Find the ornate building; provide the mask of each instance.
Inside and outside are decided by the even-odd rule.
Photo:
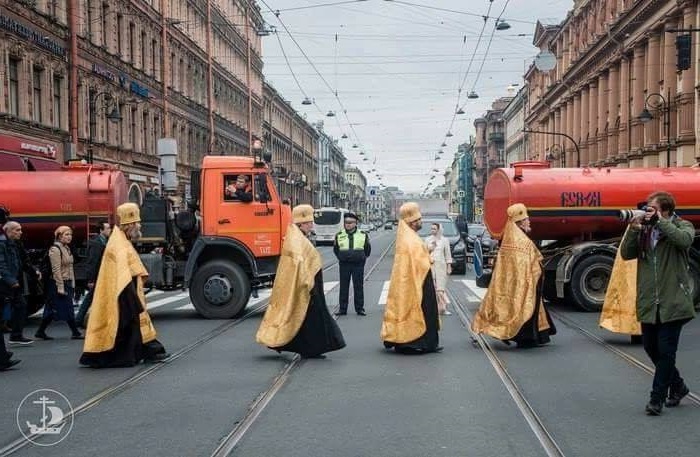
[[[319,166],[318,164],[319,198],[319,207],[340,207],[343,203],[341,198],[345,189],[345,166],[346,158],[336,139],[325,133],[323,129],[324,125],[322,120],[316,123],[318,135]]]
[[[205,154],[248,154],[252,150],[253,138],[261,137],[262,93],[261,37],[264,33],[261,14],[253,0],[132,0],[113,3],[96,0],[54,0],[49,2],[0,0],[0,28],[3,34],[0,49],[4,79],[0,95],[1,132],[52,144],[57,163],[74,158],[119,164],[132,184],[132,198],[137,198],[143,190],[154,186],[158,180],[157,139],[164,137],[176,138],[178,143],[178,174],[184,183]]]
[[[698,156],[696,138],[698,110],[695,100],[696,66],[697,55],[690,59],[690,68],[681,72],[677,68],[676,38],[682,29],[697,27],[698,5],[697,0],[577,0],[565,20],[557,26],[536,25],[534,44],[544,50],[551,50],[556,58],[556,69],[547,72],[539,71],[533,64],[526,74],[529,90],[530,109],[525,121],[529,129],[569,135],[572,140],[556,135],[530,134],[528,149],[534,158],[543,160],[554,146],[564,151],[561,162],[562,166],[596,166],[653,167],[667,165],[667,148],[670,149],[670,166],[685,166],[694,164]],[[652,115],[645,119],[639,117],[646,107]]]
[[[366,209],[366,192],[367,182],[365,177],[362,172],[358,167],[351,166],[345,168],[345,180],[346,190],[345,207],[357,213],[360,218],[364,220]]]
[[[307,203],[315,206],[318,202],[317,192],[318,188],[318,158],[319,134],[308,122],[297,113],[288,101],[284,100],[280,94],[269,84],[265,82],[263,93],[263,133],[264,145],[272,154],[273,172],[277,180],[277,188],[282,199],[289,199],[292,205]]]
[[[484,187],[490,173],[494,168],[503,167],[505,163],[505,124],[503,116],[503,112],[513,97],[503,97],[495,100],[492,104],[492,108],[481,118],[477,118],[474,122],[476,133],[474,148],[474,158],[475,176],[476,196],[477,206],[482,206]]]

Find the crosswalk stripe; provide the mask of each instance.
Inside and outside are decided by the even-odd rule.
[[[162,299],[156,300],[147,304],[147,309],[150,311],[157,308],[173,302],[179,301],[188,297],[188,292],[182,292],[173,296],[167,297]]]
[[[462,282],[468,289],[478,297],[481,299],[483,299],[486,293],[487,289],[478,287],[475,280],[467,279],[463,279]]]
[[[152,290],[146,294],[147,299],[148,298],[159,295],[160,295],[166,292],[162,290]]]
[[[385,305],[387,302],[390,283],[390,281],[385,281],[383,285],[381,293],[378,304],[381,305]]]

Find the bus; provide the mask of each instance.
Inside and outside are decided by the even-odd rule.
[[[315,210],[314,220],[315,226],[316,241],[317,245],[328,244],[332,245],[336,234],[344,228],[344,218],[346,213],[350,212],[348,209],[335,207],[325,207]]]

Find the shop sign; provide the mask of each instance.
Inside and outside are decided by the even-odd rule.
[[[0,136],[0,150],[17,153],[55,159],[57,155],[57,151],[55,146],[50,144],[38,142],[34,142],[19,138],[10,136]]]
[[[67,54],[66,48],[61,46],[56,42],[50,39],[43,34],[36,31],[22,24],[7,16],[0,14],[0,28],[13,33],[49,51],[54,54],[65,58]]]

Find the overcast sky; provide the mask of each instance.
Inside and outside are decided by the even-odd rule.
[[[326,132],[340,139],[345,154],[351,163],[359,166],[372,184],[394,185],[405,191],[421,191],[435,169],[440,170],[433,182],[438,185],[443,183],[442,173],[450,164],[458,145],[474,133],[473,121],[488,109],[495,98],[508,95],[508,85],[522,85],[523,73],[539,50],[531,45],[536,22],[560,23],[573,5],[573,0],[377,0],[258,0],[266,22],[278,31],[263,39],[264,74],[267,80],[310,122],[323,121]],[[494,25],[500,14],[512,28],[496,32]],[[305,95],[315,101],[314,105],[302,105]],[[479,99],[467,99],[466,95],[474,89]],[[456,106],[463,107],[466,114],[455,116]],[[328,110],[335,112],[335,117],[326,117]],[[448,131],[455,135],[445,139]],[[484,28],[484,16],[489,16]],[[277,16],[269,11],[280,11]]]

